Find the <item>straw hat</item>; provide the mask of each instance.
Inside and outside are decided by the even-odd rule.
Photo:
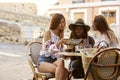
[[[76,26],[78,26],[82,27],[88,31],[90,30],[90,26],[89,25],[85,25],[82,19],[78,19],[76,22],[69,25],[69,29],[72,31]]]

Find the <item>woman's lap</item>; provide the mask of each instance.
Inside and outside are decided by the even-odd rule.
[[[49,57],[45,57],[45,55],[40,55],[38,59],[38,65],[39,65],[43,62],[53,63],[54,62],[58,59],[55,58],[54,60],[50,55]]]
[[[38,69],[40,72],[47,72],[54,73],[55,69],[55,65],[50,63],[54,63],[57,59],[53,59],[51,56],[47,57],[44,56],[46,55],[40,55],[38,59],[38,65],[37,63]]]

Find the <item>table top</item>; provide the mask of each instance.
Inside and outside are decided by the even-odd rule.
[[[68,56],[81,56],[81,53],[73,52],[58,52],[59,55]]]
[[[79,52],[58,52],[59,55],[62,55],[67,57],[68,56],[68,57],[72,57],[72,56],[81,56],[83,53],[86,57],[93,57],[97,50],[97,48],[85,48],[85,49],[78,49],[77,51],[79,51]],[[81,53],[80,53],[81,52]]]

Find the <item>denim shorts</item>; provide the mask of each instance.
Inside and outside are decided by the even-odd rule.
[[[58,59],[55,58],[54,60],[51,56],[47,57],[46,58],[45,54],[41,55],[40,55],[38,59],[38,65],[37,63],[38,66],[43,62],[53,63],[54,62]]]

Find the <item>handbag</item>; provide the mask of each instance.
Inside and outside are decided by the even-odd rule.
[[[100,41],[97,47],[95,48],[85,48],[81,50],[81,52],[82,62],[85,74],[86,74],[90,60],[94,57],[95,54],[101,50],[106,48],[110,46],[109,45],[106,41]],[[93,80],[91,74],[88,75],[88,80]],[[102,44],[103,42],[107,45],[105,46],[100,46],[101,42]],[[97,59],[96,58],[96,60],[97,60]]]

